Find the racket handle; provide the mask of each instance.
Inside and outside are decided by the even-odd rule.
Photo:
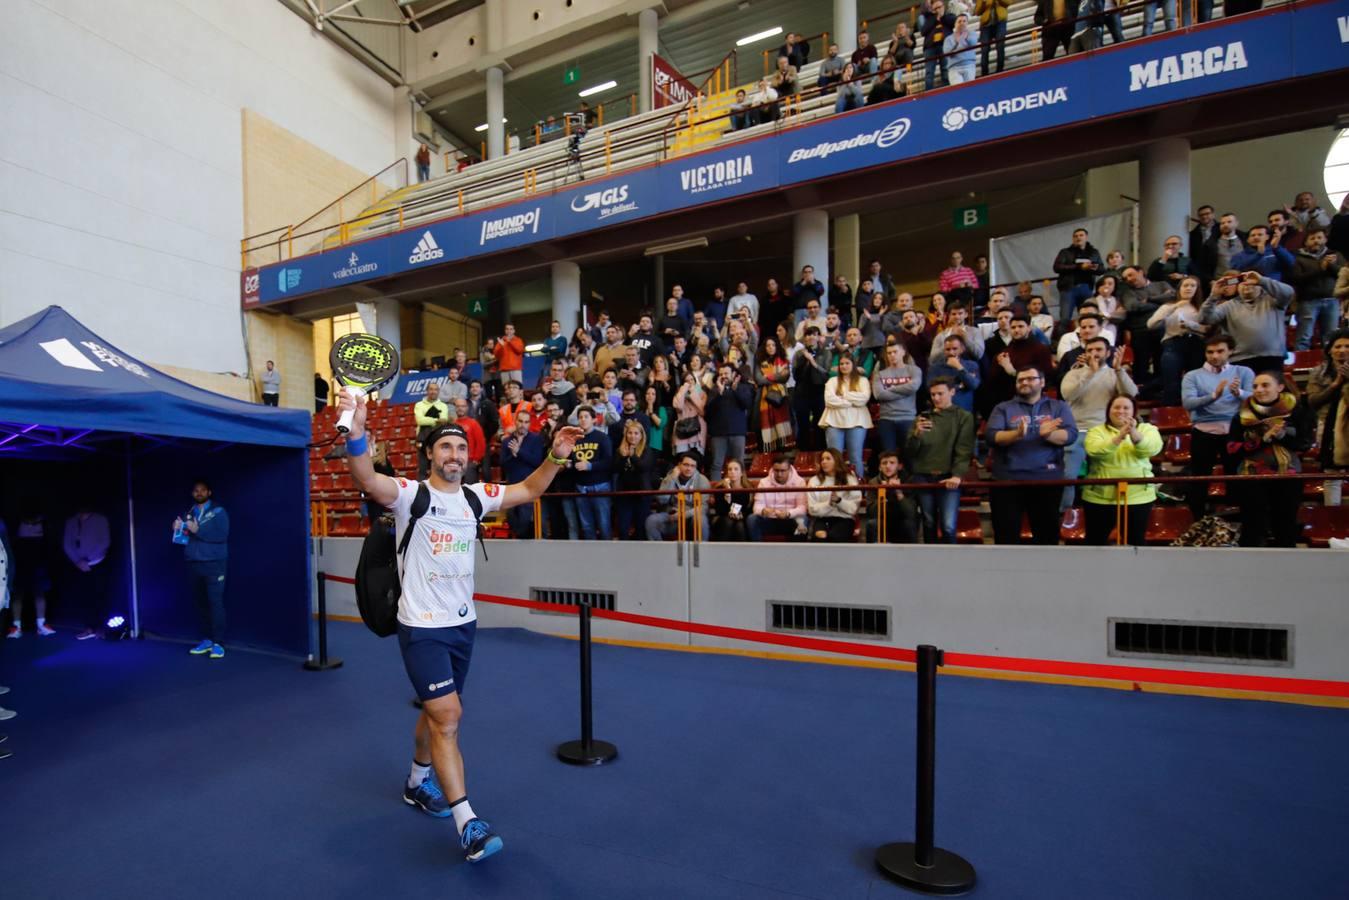
[[[337,425],[337,431],[342,434],[349,433],[355,410],[355,408],[343,411],[338,420]],[[357,401],[365,395],[365,391],[359,387],[351,386],[346,386],[344,389]]]

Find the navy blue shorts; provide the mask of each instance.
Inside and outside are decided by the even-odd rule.
[[[419,698],[424,701],[435,699],[456,692],[462,693],[470,662],[476,628],[476,620],[458,626],[435,628],[410,627],[400,623],[398,629],[399,642],[406,671]]]

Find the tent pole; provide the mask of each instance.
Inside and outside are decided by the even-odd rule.
[[[130,553],[131,585],[131,613],[132,623],[131,632],[133,638],[140,638],[140,629],[138,595],[138,578],[136,560],[133,489],[132,480],[132,459],[131,448],[132,438],[128,437],[125,459],[126,463],[126,475],[128,518],[128,545]]]

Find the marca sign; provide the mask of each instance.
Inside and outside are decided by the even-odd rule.
[[[598,209],[600,220],[619,214],[638,210],[639,206],[635,201],[629,202],[629,184],[625,184],[613,188],[577,195],[570,201],[570,209],[576,213],[584,213]]]
[[[942,118],[943,128],[948,131],[957,131],[970,122],[976,123],[1029,110],[1053,105],[1068,100],[1067,87],[1060,86],[1056,88],[1023,95],[969,108],[959,106],[948,109]]]
[[[536,206],[533,210],[495,219],[484,220],[481,225],[480,238],[480,246],[484,246],[490,241],[501,238],[526,233],[537,234],[539,228],[540,208]]]
[[[736,185],[754,174],[753,157],[748,154],[690,168],[679,173],[681,187],[687,193],[696,194]]]
[[[884,149],[900,142],[909,132],[911,128],[910,120],[906,117],[894,120],[876,131],[865,132],[844,140],[822,142],[812,147],[798,148],[791,153],[787,161],[790,165],[808,159],[824,159],[835,153],[844,152],[873,145],[880,149]]]
[[[1130,93],[1199,78],[1211,76],[1247,68],[1248,64],[1245,49],[1241,40],[1222,45],[1215,46],[1151,60],[1130,66]]]

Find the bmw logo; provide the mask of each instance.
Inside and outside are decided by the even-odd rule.
[[[899,142],[906,136],[910,129],[910,120],[905,117],[893,121],[881,129],[876,141],[877,148],[886,148]]]
[[[967,111],[964,107],[957,106],[946,111],[942,118],[942,124],[945,130],[950,131],[956,131],[964,127],[967,123],[969,119],[969,115]]]
[[[461,618],[466,616],[468,611],[468,607],[466,603],[462,604],[458,611],[458,614]]]

